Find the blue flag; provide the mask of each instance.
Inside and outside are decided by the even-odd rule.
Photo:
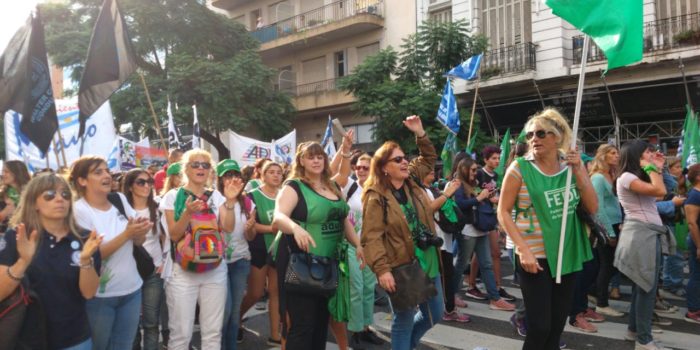
[[[336,152],[335,143],[334,145],[333,139],[332,122],[330,114],[328,120],[327,127],[324,133],[324,136],[321,145],[328,156],[329,160],[333,158]]]
[[[476,78],[479,70],[479,68],[483,54],[479,54],[471,57],[459,65],[450,70],[446,75],[448,77],[454,77],[463,79],[467,80],[471,80]]]
[[[451,132],[455,134],[459,133],[460,124],[460,120],[455,96],[449,80],[447,80],[442,98],[437,115],[437,120],[447,128]]]

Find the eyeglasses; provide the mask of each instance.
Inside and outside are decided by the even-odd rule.
[[[239,178],[242,176],[238,173],[233,171],[229,171],[222,175],[223,178]]]
[[[554,133],[550,131],[540,130],[538,130],[533,132],[534,131],[527,132],[525,136],[526,140],[530,140],[535,136],[540,139],[544,139],[548,134],[552,134],[553,135]]]
[[[48,190],[44,192],[42,196],[45,201],[49,202],[55,199],[57,196],[58,191],[54,190]],[[60,192],[61,197],[65,200],[69,200],[71,199],[71,195],[70,191],[66,190],[64,190]]]
[[[189,163],[190,168],[195,169],[199,168],[207,170],[211,168],[211,164],[208,162],[196,162],[198,161]]]
[[[153,186],[154,184],[154,180],[152,179],[136,179],[134,182],[135,185],[143,187],[144,185]]]
[[[398,164],[402,163],[404,161],[408,162],[409,160],[407,159],[409,158],[404,155],[405,156],[399,156],[389,159],[391,161]]]
[[[369,171],[370,168],[367,166],[356,166],[355,169],[356,171],[361,170],[365,171]]]

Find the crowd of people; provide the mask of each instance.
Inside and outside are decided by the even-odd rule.
[[[2,176],[0,220],[3,224],[0,242],[0,341],[7,349],[189,349],[198,322],[202,349],[235,349],[244,339],[241,320],[262,297],[268,302],[269,345],[291,350],[325,350],[329,329],[340,349],[385,344],[373,326],[376,285],[388,293],[392,315],[389,346],[397,350],[415,349],[424,334],[438,322],[471,323],[463,297],[487,301],[491,310],[512,312],[511,323],[524,339],[523,349],[546,350],[564,348],[561,335],[567,323],[584,332],[594,332],[607,317],[620,318],[628,311],[614,309],[608,300],[620,298],[620,280],[627,277],[633,285],[626,338],[638,349],[664,349],[652,336],[667,321],[658,315],[678,311],[661,297],[660,290],[688,299],[685,319],[700,324],[700,163],[683,170],[679,158],[666,157],[646,141],[631,141],[620,147],[602,144],[592,158],[569,148],[573,135],[564,117],[552,108],[530,118],[500,177],[501,148],[484,146],[480,158],[460,151],[449,174],[436,166],[438,156],[418,116],[406,117],[403,125],[414,134],[418,155],[410,158],[397,143],[388,141],[371,154],[353,149],[353,131],[346,132],[337,153],[331,159],[318,142],[299,143],[291,166],[264,159],[242,169],[234,159],[224,159],[215,164],[207,150],[170,150],[167,165],[111,174],[104,158],[84,155],[62,171],[40,171],[32,176],[21,161],[5,161]],[[521,288],[522,302],[505,290],[501,254],[505,248],[515,269],[513,284]],[[690,276],[687,286],[683,286],[683,265],[689,264]],[[566,193],[568,171],[572,180],[570,190]],[[566,235],[559,235],[566,216]]]

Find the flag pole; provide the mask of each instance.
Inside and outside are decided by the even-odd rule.
[[[540,102],[543,109],[545,109],[545,104],[542,96],[539,89],[538,84],[537,84],[535,79],[533,77],[532,81],[535,88]]]
[[[584,35],[583,51],[582,54],[580,72],[578,84],[572,132],[571,149],[576,149],[577,136],[579,124],[581,106],[585,81],[585,72],[587,61],[590,38],[588,35]],[[570,190],[572,179],[572,171],[571,167],[567,167],[567,176],[564,194],[564,206],[562,214],[562,223],[559,240],[556,271],[556,283],[561,284],[561,278],[563,253],[569,206]]]
[[[479,69],[478,74],[479,76],[476,83],[474,100],[471,113],[469,130],[468,134],[467,145],[469,145],[471,140],[473,125],[474,116],[478,94],[479,86],[481,77],[480,73],[482,64],[479,64]]]
[[[65,145],[61,130],[60,129],[60,125],[57,131],[58,140],[60,145],[60,149],[62,156],[63,162],[66,167],[68,166],[65,151]]]
[[[691,99],[689,90],[684,69],[685,67],[683,63],[682,57],[679,56],[679,69],[681,72],[685,91],[687,102],[687,104],[692,108],[690,109],[694,111],[694,107],[692,103],[692,99]]]
[[[615,139],[616,145],[619,149],[621,143],[620,138],[620,122],[619,117],[616,110],[606,79],[605,74],[601,72],[601,79],[604,85],[607,95],[609,102],[614,124]]]
[[[156,127],[156,131],[161,142],[163,149],[168,150],[168,148],[162,135],[160,126],[151,100],[149,91],[146,84],[143,74],[139,72],[140,79],[144,88],[145,93],[150,110]]]
[[[57,169],[61,166],[61,162],[60,161],[58,147],[59,147],[55,134],[52,138],[53,148],[53,152],[55,156],[57,165]]]

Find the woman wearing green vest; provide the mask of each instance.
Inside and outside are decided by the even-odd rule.
[[[277,267],[279,278],[281,312],[283,323],[283,343],[287,350],[320,350],[325,349],[330,316],[328,298],[286,291],[283,282],[289,259],[289,253],[305,252],[322,257],[335,258],[343,235],[351,245],[356,246],[356,258],[364,263],[363,250],[348,217],[349,207],[343,199],[340,189],[331,177],[328,157],[318,142],[305,142],[298,146],[289,181],[283,187],[276,199],[273,224],[286,234],[278,248]]]
[[[269,305],[270,336],[267,343],[272,346],[280,344],[280,338],[279,325],[280,321],[277,273],[272,255],[268,253],[273,242],[277,229],[272,223],[275,206],[275,200],[283,179],[282,175],[283,171],[280,164],[271,161],[262,166],[261,177],[262,185],[248,193],[249,198],[256,204],[256,236],[249,244],[251,255],[251,272],[248,279],[248,288],[241,306],[240,318],[263,296],[266,285],[269,295]],[[242,335],[239,331],[239,340]]]
[[[415,308],[394,312],[391,333],[391,342],[393,350],[403,350],[414,349],[418,344],[421,337],[441,319],[444,311],[438,251],[443,242],[436,235],[431,202],[419,182],[418,174],[425,174],[433,169],[437,158],[435,150],[425,132],[419,116],[410,116],[404,121],[404,125],[415,134],[420,156],[410,162],[397,143],[389,141],[383,144],[374,154],[371,165],[370,174],[364,187],[363,202],[362,244],[365,250],[368,264],[378,277],[378,284],[389,293],[395,292],[397,288],[392,269],[411,263],[416,259],[427,276],[434,282],[437,293],[416,307],[420,309],[418,313]]]
[[[504,178],[498,209],[498,218],[501,225],[512,239],[516,247],[516,267],[526,309],[527,335],[523,346],[524,350],[548,350],[559,349],[559,340],[572,304],[577,271],[581,271],[583,262],[590,260],[592,255],[584,227],[574,211],[580,201],[588,213],[597,213],[597,197],[578,152],[569,149],[572,132],[565,119],[555,109],[546,109],[528,121],[525,128],[530,153],[512,163]],[[555,282],[567,173],[567,169],[573,172],[569,201],[567,223],[562,264],[561,284]],[[514,209],[517,216],[513,220]]]

